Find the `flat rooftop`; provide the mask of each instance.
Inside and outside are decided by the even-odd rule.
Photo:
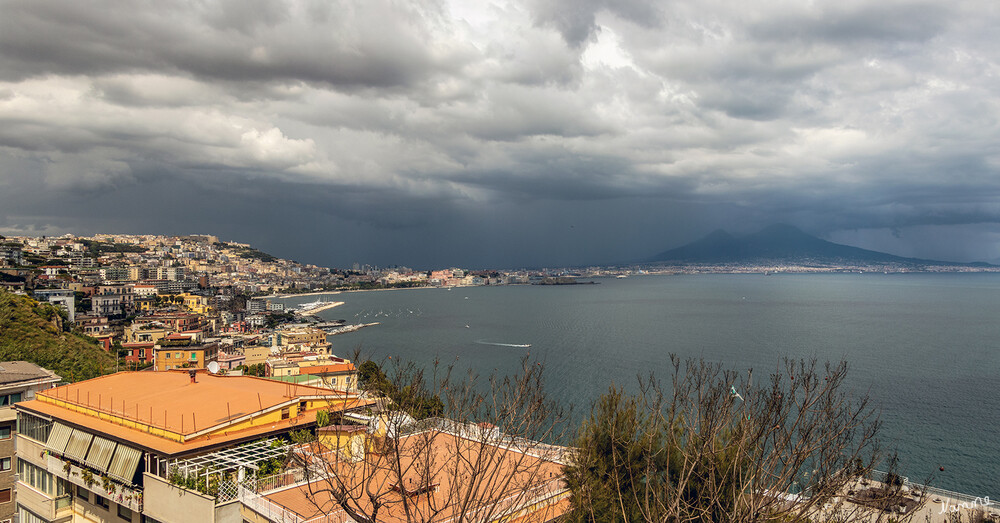
[[[200,369],[196,374],[196,381],[192,382],[188,370],[122,372],[51,389],[37,394],[35,400],[18,404],[17,408],[38,412],[83,428],[88,428],[168,454],[174,454],[223,440],[237,439],[314,422],[317,408],[309,409],[306,414],[272,423],[262,423],[251,429],[224,431],[226,424],[278,409],[306,399],[326,400],[325,406],[344,404],[342,408],[362,407],[371,403],[358,397],[328,389],[247,376],[217,376]],[[166,430],[179,437],[171,438],[161,433]]]
[[[470,439],[435,430],[400,437],[398,454],[389,453],[381,456],[371,452],[358,463],[333,459],[325,469],[328,473],[309,484],[299,484],[263,495],[266,499],[296,514],[308,522],[329,523],[342,521],[346,514],[331,496],[328,481],[340,481],[348,491],[358,494],[351,504],[365,513],[371,513],[372,505],[368,495],[374,492],[381,505],[378,520],[388,523],[408,521],[402,505],[402,494],[397,483],[402,477],[403,487],[409,489],[423,484],[435,487],[419,495],[409,494],[410,509],[415,519],[439,519],[443,521],[458,516],[463,507],[464,494],[472,493],[475,500],[495,505],[496,513],[484,509],[485,519],[499,518],[506,508],[518,507],[527,513],[522,521],[541,522],[548,521],[568,511],[568,500],[564,499],[563,468],[560,464],[508,447],[490,445],[477,438]],[[478,472],[476,486],[466,485],[474,463],[490,462]],[[539,497],[551,496],[548,502],[536,502]]]

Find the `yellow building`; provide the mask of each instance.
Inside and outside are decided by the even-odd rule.
[[[324,330],[313,327],[297,327],[295,328],[283,329],[278,332],[281,346],[294,345],[327,344],[327,334]]]
[[[245,365],[249,366],[257,364],[262,364],[266,362],[270,355],[270,347],[266,346],[250,346],[243,349],[245,357]]]
[[[144,342],[150,342],[155,343],[172,332],[171,330],[159,325],[148,323],[142,323],[134,322],[125,328],[124,333],[125,342],[129,343]]]
[[[340,450],[346,459],[351,460],[363,458],[365,451],[365,446],[367,438],[367,427],[363,425],[338,425],[334,426],[321,427],[316,430],[318,443],[327,448]]]
[[[216,342],[203,344],[194,342],[191,338],[177,334],[172,334],[163,338],[153,347],[154,355],[153,362],[155,371],[163,371],[175,369],[204,369],[208,363],[217,359],[219,351],[219,346]]]
[[[182,298],[184,307],[193,312],[199,314],[206,314],[213,309],[209,306],[209,298],[188,293],[181,293],[175,296],[178,298]]]

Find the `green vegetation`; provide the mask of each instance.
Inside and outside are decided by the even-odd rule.
[[[257,259],[266,262],[274,262],[279,259],[267,253],[251,247],[244,247],[224,242],[215,245],[220,246],[233,250],[235,255],[242,258]]]
[[[61,310],[47,303],[41,304],[29,298],[0,291],[0,360],[5,361],[25,360],[54,371],[68,381],[75,382],[114,372],[116,358],[103,350],[92,338],[64,331]]]
[[[732,438],[718,434],[710,444],[697,437],[681,443],[677,437],[669,437],[667,431],[677,434],[683,429],[677,424],[672,428],[663,425],[657,414],[643,408],[640,398],[626,395],[621,389],[612,387],[593,407],[589,420],[585,421],[576,445],[579,450],[576,461],[568,470],[567,485],[575,495],[571,499],[575,507],[567,521],[590,521],[593,514],[601,514],[613,521],[640,521],[660,507],[643,506],[642,500],[664,505],[670,504],[672,497],[679,497],[684,518],[694,520],[698,514],[706,521],[725,521],[730,517],[724,501],[736,499],[741,494],[736,479],[747,469],[735,460],[735,449],[727,444]],[[615,478],[616,488],[608,488],[608,478]],[[712,448],[711,453],[698,452],[703,447]]]
[[[84,239],[79,240],[85,247],[93,258],[107,253],[142,253],[147,251],[146,248],[138,245],[126,243],[110,243]]]
[[[241,365],[237,366],[235,370],[239,370],[243,372],[244,375],[249,376],[266,377],[266,364],[262,363],[258,363],[247,366],[248,365]]]
[[[422,372],[411,365],[405,365],[396,369],[396,375],[391,379],[387,377],[378,364],[370,360],[362,362],[358,369],[358,385],[364,390],[379,393],[389,398],[400,409],[416,419],[441,416],[444,412],[444,404],[439,396],[429,391],[423,378]]]
[[[265,324],[267,328],[272,329],[284,323],[294,322],[297,318],[293,312],[283,312],[273,311],[267,313]]]
[[[593,405],[589,419],[582,425],[575,447],[579,450],[565,473],[572,509],[565,521],[699,521],[808,523],[837,513],[837,522],[905,520],[893,511],[904,483],[895,471],[895,459],[879,445],[879,418],[866,396],[854,396],[845,390],[846,363],[818,365],[816,361],[787,361],[773,373],[755,379],[751,371],[744,376],[698,359],[683,364],[672,355],[673,372],[665,387],[653,378],[640,380],[637,393],[629,394],[614,386]],[[886,485],[869,505],[875,513],[845,501],[844,493],[853,488],[857,479],[868,477],[880,462],[890,467]],[[774,493],[809,493],[796,504]]]

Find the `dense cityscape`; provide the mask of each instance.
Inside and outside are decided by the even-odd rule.
[[[456,503],[444,512],[454,515],[475,509],[498,519],[526,511],[533,521],[547,521],[567,512],[572,494],[567,448],[522,438],[533,433],[499,429],[513,417],[508,411],[468,418],[450,410],[435,396],[402,394],[405,377],[388,378],[374,361],[353,361],[336,336],[379,324],[322,320],[317,313],[342,305],[337,292],[398,288],[541,284],[577,284],[603,277],[629,278],[650,274],[830,272],[984,271],[993,266],[799,263],[729,263],[505,271],[450,268],[428,271],[355,265],[349,269],[331,269],[278,258],[247,245],[208,236],[99,235],[90,237],[7,237],[0,240],[0,273],[7,326],[6,352],[0,389],[7,405],[17,403],[18,449],[0,447],[17,466],[18,504],[0,515],[17,515],[21,521],[74,521],[79,513],[143,522],[252,520],[286,522],[363,520],[385,503],[384,521],[409,520],[399,510],[408,509],[425,521],[438,510],[426,502],[400,503],[395,486],[381,493],[378,503],[350,497],[320,502],[307,493],[319,484],[418,481],[401,499],[422,495],[431,479],[413,471],[393,476],[394,455],[430,434],[446,462],[483,451],[483,443],[504,451],[495,456],[526,477],[520,485],[492,486],[476,493],[476,508]],[[829,495],[858,490],[836,510],[867,514],[871,506],[891,515],[909,510],[936,515],[926,496],[946,496],[948,507],[980,514],[990,501],[925,486],[890,492],[844,480],[833,481]],[[372,470],[316,471],[308,463],[334,448],[343,464],[370,463]],[[72,365],[66,355],[44,360],[40,346],[67,346],[67,335],[78,339]],[[49,344],[19,330],[34,321],[59,339]],[[323,297],[287,308],[284,297],[320,293]],[[776,513],[817,514],[806,504],[796,509],[770,507]],[[14,485],[13,466],[0,477],[0,490]],[[316,435],[311,442],[288,436],[305,427]],[[379,450],[388,431],[399,431],[392,446]],[[884,485],[897,485],[894,473],[880,472]],[[461,484],[445,478],[445,488],[462,493]],[[472,469],[467,474],[493,476],[497,471]],[[517,452],[503,442],[519,440]],[[823,416],[854,415],[833,410]],[[530,492],[532,503],[516,500]]]
[[[114,2],[107,0],[0,0],[0,523],[1000,523],[1000,154],[1000,51],[997,0],[794,1],[344,0]]]

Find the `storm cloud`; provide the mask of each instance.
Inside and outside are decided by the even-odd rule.
[[[213,233],[305,262],[344,267],[355,261],[386,265],[503,267],[623,262],[643,258],[721,227],[739,233],[781,221],[833,240],[909,256],[963,261],[1000,259],[1000,47],[994,43],[1000,12],[990,1],[891,1],[799,2],[536,0],[473,3],[438,1],[169,1],[127,6],[111,1],[0,0],[0,234]]]

